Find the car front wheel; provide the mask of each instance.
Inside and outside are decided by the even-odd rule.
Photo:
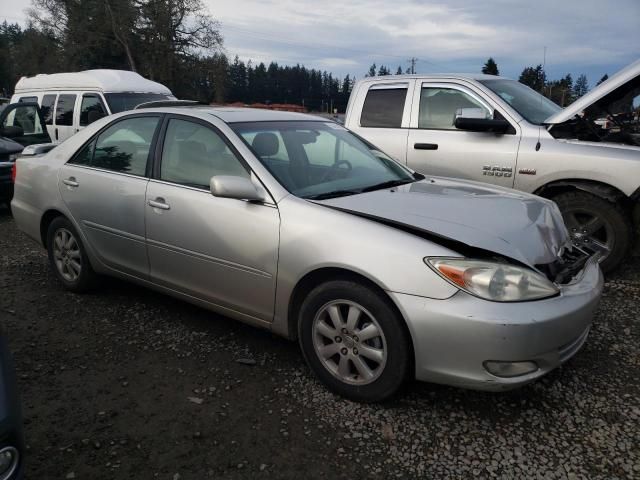
[[[89,290],[95,283],[96,275],[92,268],[81,240],[75,229],[69,220],[63,217],[57,217],[50,223],[47,233],[47,248],[50,265],[59,280],[69,291],[82,292]]]
[[[600,254],[600,265],[604,272],[610,272],[618,266],[626,256],[631,246],[633,229],[630,219],[621,206],[607,201],[599,197],[585,192],[576,191],[561,194],[553,198],[562,213],[567,228],[574,244],[587,251]]]
[[[345,397],[356,401],[369,402],[381,401],[395,394],[402,386],[409,373],[411,362],[411,351],[409,337],[402,319],[387,299],[382,298],[380,293],[360,283],[340,280],[325,283],[312,290],[303,303],[299,315],[299,335],[301,347],[306,360],[317,377],[331,390]]]

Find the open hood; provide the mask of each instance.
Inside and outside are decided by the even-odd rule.
[[[397,187],[320,201],[318,203],[406,229],[421,231],[445,239],[508,257],[531,267],[552,263],[557,259],[562,248],[567,245],[569,237],[560,212],[554,203],[533,195],[478,183],[442,178],[433,178]]]
[[[586,109],[606,96],[617,90],[622,90],[635,79],[640,75],[640,59],[624,68],[567,107],[555,114],[547,118],[544,122],[546,124],[559,124],[571,119],[578,115]]]

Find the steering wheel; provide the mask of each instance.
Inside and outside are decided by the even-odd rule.
[[[352,165],[349,161],[345,160],[339,160],[332,165],[329,170],[325,173],[321,179],[321,183],[326,181],[330,179],[339,168],[341,165],[345,165],[348,167],[346,171],[351,171],[353,167],[352,166]]]

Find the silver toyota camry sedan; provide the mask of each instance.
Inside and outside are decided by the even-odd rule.
[[[399,164],[372,145],[335,123],[308,115],[260,110],[201,107],[161,107],[133,111],[100,119],[45,155],[24,156],[17,161],[13,213],[19,227],[48,250],[50,264],[61,284],[78,293],[98,285],[101,273],[133,281],[300,342],[304,358],[317,377],[331,390],[357,401],[380,401],[394,394],[408,378],[482,390],[507,390],[535,380],[572,357],[585,343],[603,285],[597,261],[572,244],[554,203],[532,195],[473,182],[424,177]]]

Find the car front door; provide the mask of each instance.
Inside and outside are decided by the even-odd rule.
[[[240,156],[219,131],[210,124],[185,117],[174,116],[167,119],[161,136],[163,140],[157,151],[155,171],[147,189],[146,215],[146,235],[152,281],[217,306],[269,323],[273,315],[279,236],[279,212],[274,204],[253,202],[212,196],[209,189],[210,178],[215,175],[230,175],[250,178],[252,174]]]
[[[155,113],[124,117],[106,127],[83,146],[64,166],[59,173],[59,188],[63,198],[73,217],[89,241],[100,261],[114,270],[147,279],[149,268],[145,240],[145,197],[148,181],[149,159],[160,122],[160,116]]]
[[[45,143],[51,142],[40,107],[34,102],[25,103],[21,102],[9,105],[0,113],[0,137],[6,137],[23,146]]]
[[[520,136],[520,127],[514,122],[510,120],[511,127],[505,134],[465,131],[457,129],[454,124],[456,117],[472,115],[477,118],[508,119],[488,101],[470,87],[456,83],[424,81],[416,83],[407,146],[407,166],[425,174],[470,179],[512,188],[513,186]]]

